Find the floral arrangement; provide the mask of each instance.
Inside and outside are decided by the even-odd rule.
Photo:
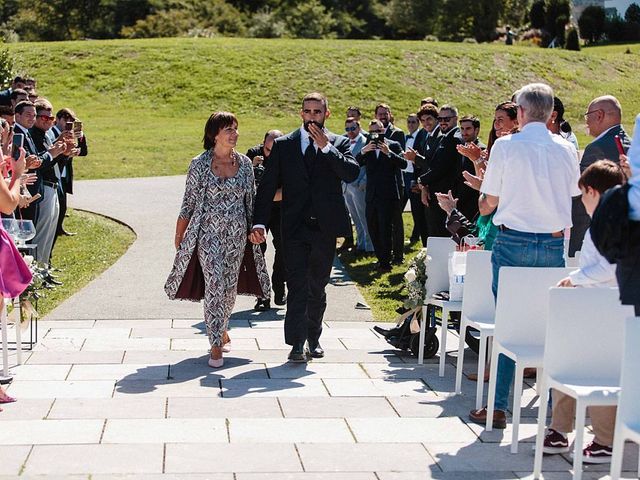
[[[22,329],[26,329],[32,318],[38,318],[39,315],[34,306],[37,300],[42,297],[47,270],[45,265],[37,262],[32,256],[26,255],[24,258],[32,273],[32,282],[20,296],[20,308],[15,308],[13,304],[9,304],[9,313],[8,318],[10,323],[16,324],[20,323]],[[19,323],[17,317],[20,316]]]
[[[410,309],[414,309],[422,305],[423,303],[426,292],[425,284],[427,277],[426,267],[427,253],[426,248],[422,248],[420,252],[410,261],[409,268],[404,276],[408,295],[404,302],[404,306]]]

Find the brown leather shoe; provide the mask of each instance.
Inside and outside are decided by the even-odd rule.
[[[478,377],[477,373],[471,373],[466,377],[471,381],[477,381]],[[490,372],[486,370],[485,369],[484,380],[485,383],[489,381],[490,376]]]
[[[487,415],[487,410],[485,406],[484,408],[477,410],[472,410],[469,415],[469,419],[474,423],[482,425],[486,425]],[[493,419],[493,428],[500,429],[506,429],[506,416],[504,411],[498,410],[494,410]]]
[[[535,368],[525,368],[523,372],[523,378],[528,379],[535,379],[537,376],[537,369]]]

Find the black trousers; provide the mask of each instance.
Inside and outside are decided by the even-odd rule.
[[[449,231],[445,227],[447,215],[439,206],[436,200],[430,200],[430,206],[426,207],[425,208],[427,227],[430,236],[439,237],[450,237],[451,235]]]
[[[59,236],[62,232],[63,226],[62,228],[63,223],[67,210],[67,193],[59,186],[57,190],[60,209],[60,214],[58,220],[57,229],[56,231]]]
[[[329,281],[335,253],[336,237],[323,233],[317,225],[303,225],[298,231],[288,236],[284,240],[287,250],[284,260],[286,267],[286,281],[288,289],[287,306],[285,318],[285,342],[289,345],[299,344],[307,340],[311,343],[317,342],[322,332],[322,325],[323,317],[326,307],[326,297],[325,288]]]
[[[392,213],[392,241],[393,259],[395,260],[402,261],[404,256],[404,224],[402,215],[404,206],[401,205],[401,201],[396,201]]]
[[[585,234],[590,224],[590,218],[585,209],[580,197],[572,198],[572,226],[570,234],[569,249],[568,253],[569,257],[574,257],[576,252],[581,250]]]
[[[273,239],[272,241],[275,253],[272,276],[271,276],[273,293],[277,296],[283,296],[285,292],[285,271],[284,250],[281,231],[281,211],[280,207],[274,204],[271,211],[271,215],[269,223],[269,229],[271,232]]]
[[[394,216],[400,209],[400,201],[396,200],[380,199],[374,199],[367,202],[365,212],[369,234],[373,244],[375,253],[379,263],[382,265],[389,265],[391,261],[391,255],[394,232],[393,233]]]
[[[636,251],[626,258],[618,260],[616,264],[616,276],[619,287],[620,298],[622,305],[633,305],[635,309],[635,315],[640,317],[640,246],[636,246]]]

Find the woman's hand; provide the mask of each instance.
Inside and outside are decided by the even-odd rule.
[[[23,174],[26,169],[26,152],[24,148],[20,147],[20,155],[18,160],[14,160],[12,156],[9,157],[12,171],[13,178],[21,178]]]
[[[570,277],[566,277],[561,280],[560,280],[556,286],[557,287],[574,287],[574,285],[571,280]]]
[[[478,176],[473,175],[467,171],[463,171],[462,173],[465,180],[464,184],[475,190],[480,191],[482,183],[484,176],[484,170],[480,170]]]
[[[439,205],[447,214],[447,216],[450,216],[452,211],[456,208],[458,199],[453,197],[451,190],[449,190],[447,194],[436,192],[435,195],[437,199]]]
[[[619,162],[620,166],[627,178],[628,179],[632,178],[632,173],[630,164],[627,155],[623,154],[622,153],[619,157]]]

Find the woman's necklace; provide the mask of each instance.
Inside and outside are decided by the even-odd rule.
[[[223,160],[214,153],[213,157],[212,168],[217,169],[227,166],[235,167],[237,163],[236,156],[234,155],[235,151],[232,151],[227,158]]]

